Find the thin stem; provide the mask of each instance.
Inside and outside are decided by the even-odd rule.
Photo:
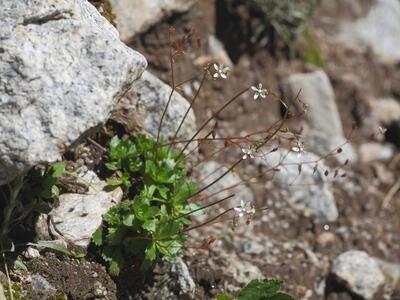
[[[176,138],[183,124],[187,117],[187,116],[195,102],[198,97],[200,91],[205,81],[207,73],[207,70],[206,70],[203,75],[202,79],[198,88],[195,95],[193,96],[192,100],[181,121],[172,139],[174,141]],[[171,146],[170,144],[168,149],[170,150],[172,145]]]
[[[190,144],[196,137],[205,127],[208,123],[212,121],[215,117],[217,117],[220,112],[221,112],[232,103],[236,100],[243,94],[248,91],[248,88],[245,89],[241,91],[232,98],[226,103],[215,113],[206,121],[205,121],[191,138],[185,145],[178,155],[178,159],[182,156],[184,152]]]
[[[172,53],[172,49],[170,47],[170,53],[169,57],[170,61],[171,75],[172,88],[168,100],[161,117],[160,120],[157,133],[157,143],[156,143],[158,146],[160,135],[161,127],[166,113],[170,103],[172,99],[172,97],[176,87],[175,86],[175,81],[174,62],[174,58]],[[171,38],[171,32],[169,32],[169,38],[170,42],[172,41]]]
[[[232,194],[228,196],[204,206],[202,206],[196,209],[184,214],[177,217],[172,220],[174,220],[185,217],[194,213],[205,209],[218,204],[231,198],[235,196],[235,194]]]
[[[205,222],[198,225],[193,226],[185,229],[180,233],[184,233],[189,231],[192,230],[199,228],[203,226],[205,226],[211,223],[217,219],[221,217],[231,211],[233,211],[234,208],[230,208],[214,217],[210,219]]]
[[[236,161],[233,165],[217,178],[194,194],[187,199],[189,199],[194,197],[206,190],[224,177],[230,172],[240,163],[244,160],[242,156],[240,159]],[[277,128],[273,133],[265,138],[264,141],[257,146],[255,148],[256,151],[262,147],[271,140],[282,127],[285,122],[286,119],[288,114],[288,110],[286,110],[283,118],[280,125]]]

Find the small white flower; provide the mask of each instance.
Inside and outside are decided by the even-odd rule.
[[[237,213],[240,219],[241,218],[245,216],[249,216],[251,217],[256,212],[254,207],[250,201],[244,202],[242,199],[240,202],[240,206],[234,208],[234,209]]]
[[[241,148],[243,149],[241,149],[243,154],[242,159],[246,160],[249,156],[251,159],[254,158],[254,153],[255,149],[250,146],[246,149]]]
[[[227,77],[230,71],[230,68],[222,64],[214,64],[213,66],[215,70],[215,72],[212,76],[215,80],[220,78],[225,79],[227,79]]]
[[[297,141],[297,144],[291,148],[292,151],[297,153],[299,158],[304,152],[304,146],[303,142],[299,141]]]
[[[268,91],[265,87],[264,89],[262,85],[260,82],[256,88],[256,86],[252,86],[251,88],[254,92],[254,100],[256,100],[260,97],[265,99],[268,94]]]

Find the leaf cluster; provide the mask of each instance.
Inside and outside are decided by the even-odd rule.
[[[103,217],[103,226],[95,232],[93,239],[94,243],[101,248],[101,254],[104,260],[109,263],[110,273],[117,275],[125,263],[133,256],[141,262],[142,267],[151,265],[158,258],[171,259],[178,253],[186,239],[186,234],[181,231],[191,223],[186,215],[196,208],[187,203],[187,199],[196,192],[196,185],[188,179],[186,169],[183,162],[178,161],[177,156],[165,146],[160,146],[151,138],[139,134],[134,140],[121,139],[116,136],[109,143],[109,157],[105,165],[112,173],[111,177],[107,181],[110,186],[121,186],[127,195],[134,195],[132,200],[125,200],[121,204],[110,209]]]
[[[279,291],[283,285],[283,281],[274,279],[257,279],[251,281],[248,285],[241,290],[236,298],[234,298],[226,294],[221,294],[217,296],[217,300],[295,300],[293,297],[285,293]]]

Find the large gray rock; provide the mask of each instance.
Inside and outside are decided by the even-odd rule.
[[[110,208],[120,203],[122,199],[123,195],[122,189],[119,187],[111,191],[105,191],[103,190],[106,185],[104,181],[99,180],[96,174],[90,171],[80,177],[83,184],[87,184],[89,188],[86,194],[77,194],[69,193],[60,195],[58,200],[59,204],[49,214],[49,218],[40,217],[36,226],[36,230],[40,239],[48,239],[51,237],[64,240],[71,245],[83,248],[88,248],[93,234],[102,224],[102,215],[106,213]]]
[[[145,31],[158,22],[165,18],[170,16],[174,13],[181,13],[187,11],[193,4],[197,0],[116,0],[110,0],[112,5],[112,10],[116,17],[117,27],[121,35],[121,39],[127,42],[133,38],[137,34]]]
[[[121,100],[116,107],[112,114],[112,119],[123,124],[128,132],[139,127],[156,138],[161,117],[171,92],[171,87],[160,80],[149,72],[145,71],[140,79],[135,82],[132,88]],[[184,115],[189,107],[189,102],[177,92],[174,92],[169,106],[163,121],[161,132],[165,140],[173,137]],[[178,134],[178,139],[190,139],[196,131],[196,120],[193,110],[190,110]]]
[[[334,90],[326,73],[321,70],[310,73],[300,74],[292,74],[284,81],[282,85],[286,99],[294,99],[300,90],[301,92],[300,97],[308,106],[308,110],[305,116],[307,122],[304,137],[306,144],[312,147],[312,151],[323,156],[345,142],[345,138],[340,117],[335,100]],[[344,162],[347,158],[352,161],[356,160],[356,153],[351,145],[348,144],[343,147],[343,154],[337,157],[340,161]]]
[[[343,45],[362,50],[367,48],[371,48],[378,58],[385,62],[396,62],[400,61],[400,2],[397,0],[377,0],[377,2],[370,10],[367,16],[351,23],[345,24],[342,27],[338,39]]]
[[[276,166],[280,169],[274,176],[284,199],[296,210],[300,211],[307,215],[313,216],[318,223],[335,222],[338,217],[338,212],[335,201],[331,184],[324,175],[324,171],[328,170],[322,161],[318,162],[318,169],[314,172],[314,164],[308,162],[318,161],[318,156],[309,152],[304,153],[299,157],[296,153],[283,150],[268,154],[260,163],[265,165],[270,168]],[[302,165],[300,174],[298,164]]]
[[[90,129],[99,125],[108,118],[109,113],[120,97],[142,73],[147,65],[143,56],[120,43],[117,30],[103,18],[92,5],[85,0],[51,0],[47,1],[31,0],[5,0],[1,2],[0,19],[0,184],[5,184],[40,161],[51,162],[58,160],[63,150]]]
[[[385,278],[381,271],[377,262],[364,251],[351,250],[341,254],[334,260],[331,273],[336,277],[338,281],[355,294],[365,299],[373,299],[374,296],[384,284]]]

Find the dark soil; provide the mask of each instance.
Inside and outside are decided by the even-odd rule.
[[[102,296],[105,299],[117,299],[116,294],[117,290],[116,285],[107,272],[105,267],[97,263],[88,261],[85,259],[74,259],[70,257],[62,257],[62,260],[50,252],[44,256],[32,260],[28,262],[27,267],[32,274],[39,274],[46,278],[56,289],[69,297],[69,299],[95,299]]]

